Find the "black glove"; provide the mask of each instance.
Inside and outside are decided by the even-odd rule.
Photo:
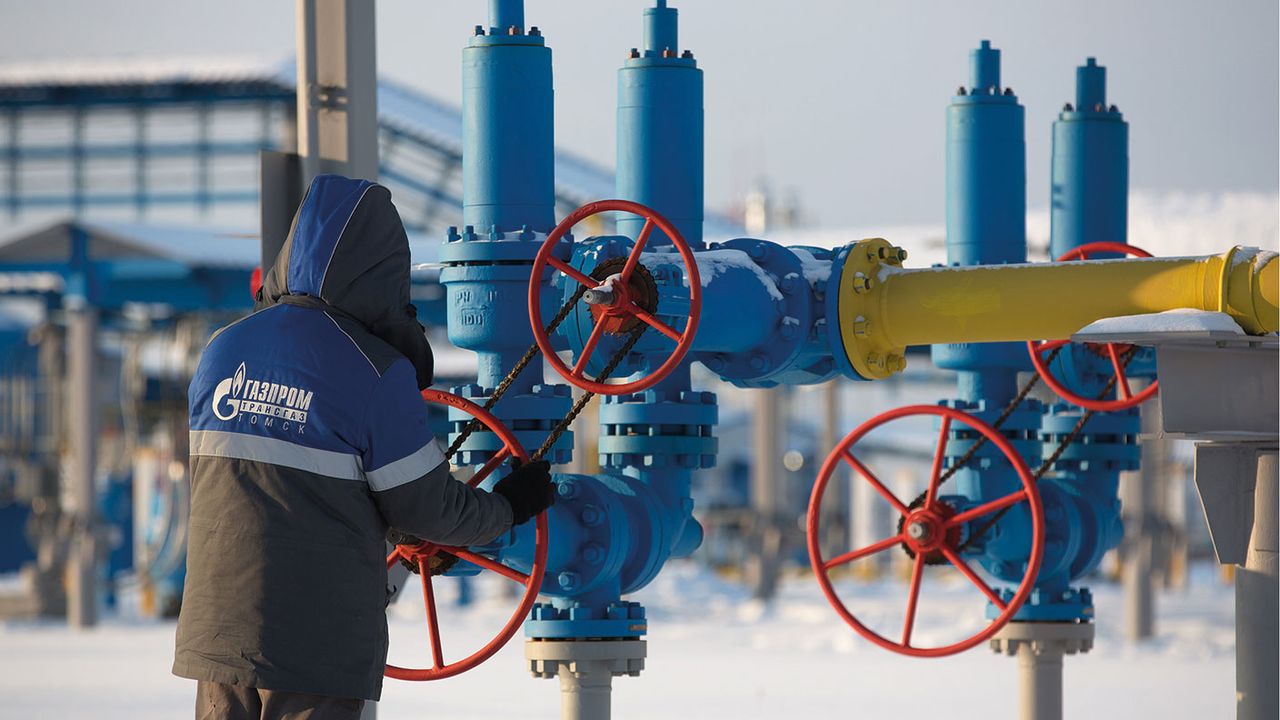
[[[495,484],[493,492],[502,495],[511,505],[513,516],[512,526],[523,524],[553,504],[555,496],[555,488],[551,481],[549,470],[550,462],[540,461],[521,464],[517,458],[513,462],[514,470]]]

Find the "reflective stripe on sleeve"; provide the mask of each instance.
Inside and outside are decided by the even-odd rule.
[[[374,492],[388,490],[424,476],[445,462],[445,456],[437,440],[433,439],[412,454],[364,474]]]
[[[334,478],[359,481],[365,479],[360,457],[356,455],[308,447],[282,440],[226,431],[194,431],[190,432],[190,455],[231,458],[262,462],[306,471]]]

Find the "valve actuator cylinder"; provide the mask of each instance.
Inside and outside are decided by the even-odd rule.
[[[518,231],[525,227],[536,232],[549,232],[555,224],[552,54],[535,28],[523,29],[523,7],[520,0],[492,0],[489,29],[479,27],[463,52],[463,222],[481,233]]]
[[[952,99],[947,112],[946,179],[946,215],[948,264],[961,266],[1021,263],[1026,261],[1025,112],[1010,88],[1000,86],[1000,51],[985,40],[970,55],[970,87],[962,87]],[[934,364],[953,370],[989,371],[997,368],[1020,369],[1028,365],[1024,346],[1012,344],[986,345],[964,344],[933,347]]]
[[[704,141],[703,76],[690,52],[678,50],[677,9],[666,7],[666,0],[659,0],[656,7],[645,9],[645,48],[634,50],[618,73],[617,141],[617,169],[616,186],[618,197],[650,206],[671,221],[693,249],[701,248],[704,199]],[[618,234],[636,237],[644,223],[643,219],[624,215],[618,218]],[[668,243],[662,231],[654,230],[652,242]]]
[[[1128,146],[1128,125],[1115,107],[1106,105],[1106,70],[1089,57],[1086,64],[1077,68],[1076,103],[1065,107],[1053,127],[1050,256],[1055,258],[1076,247],[1093,242],[1127,242]],[[1101,259],[1107,255],[1093,255]]]

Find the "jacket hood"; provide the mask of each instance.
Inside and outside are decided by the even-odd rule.
[[[270,271],[264,276],[259,306],[268,307],[282,302],[323,307],[349,317],[405,355],[416,368],[420,389],[431,385],[433,366],[431,350],[410,299],[410,255],[406,231],[386,188],[370,181],[322,174],[313,180],[299,207],[288,236]]]

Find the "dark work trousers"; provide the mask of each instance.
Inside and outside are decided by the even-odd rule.
[[[200,680],[197,687],[196,720],[359,720],[365,700],[299,693],[274,691],[212,682]]]

